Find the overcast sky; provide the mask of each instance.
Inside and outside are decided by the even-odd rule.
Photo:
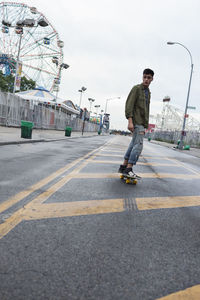
[[[75,0],[71,1],[65,0],[29,0],[25,1],[15,1],[37,7],[53,25],[59,34],[60,38],[65,43],[64,52],[64,62],[71,66],[67,70],[63,70],[59,96],[71,100],[76,104],[80,103],[78,90],[83,86],[88,88],[83,96],[82,107],[89,107],[88,97],[95,98],[95,104],[101,105],[101,109],[105,108],[106,99],[114,97],[122,97],[108,102],[108,111],[111,115],[111,128],[126,129],[127,123],[124,114],[124,105],[128,94],[133,85],[141,83],[143,69],[147,67],[152,68],[155,73],[154,80],[150,86],[152,95],[151,102],[151,114],[155,114],[162,110],[162,100],[168,94],[171,98],[171,104],[183,109],[185,108],[186,99],[191,66],[189,55],[185,49],[178,45],[169,46],[166,41],[175,41],[184,44],[192,53],[194,68],[189,105],[196,106],[196,113],[200,114],[200,103],[199,99],[200,91],[200,40],[199,36],[200,27],[199,22],[200,0],[137,0]]]

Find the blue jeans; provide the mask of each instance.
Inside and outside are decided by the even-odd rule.
[[[132,139],[131,141],[124,157],[125,160],[128,160],[128,163],[131,164],[135,165],[142,151],[143,147],[143,143],[145,128],[141,125],[135,125],[134,128]]]

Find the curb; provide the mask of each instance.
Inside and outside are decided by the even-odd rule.
[[[34,139],[18,141],[10,141],[0,142],[0,146],[9,145],[26,144],[30,143],[47,142],[52,142],[57,141],[70,139],[83,138],[88,138],[96,136],[99,136],[95,134],[96,135],[83,136],[85,135],[81,136],[73,137],[74,136],[70,137],[55,139]]]

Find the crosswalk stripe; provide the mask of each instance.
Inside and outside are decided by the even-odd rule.
[[[196,206],[200,206],[200,196],[174,196],[170,197],[152,197],[140,198],[136,198],[136,203],[139,211],[140,210],[148,210],[166,208],[172,208],[185,207]]]
[[[180,291],[177,292],[164,297],[157,299],[160,300],[199,300],[200,298],[200,285],[196,285],[196,286],[191,287],[184,290]]]
[[[200,177],[200,175],[190,174],[185,174],[167,173],[155,173],[151,172],[153,173],[139,173],[138,175],[142,177],[142,179],[149,178],[165,178],[174,179],[172,178],[187,180],[195,179],[199,179]],[[118,173],[80,173],[76,174],[70,174],[71,178],[89,179],[104,178],[120,178],[120,174]]]

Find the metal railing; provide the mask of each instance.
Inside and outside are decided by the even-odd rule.
[[[0,125],[7,126],[21,127],[21,120],[30,121],[34,123],[34,128],[43,129],[50,129],[63,130],[66,126],[70,126],[75,131],[82,131],[83,124],[83,120],[82,120],[74,115],[63,112],[61,108],[56,109],[42,104],[40,105],[35,104],[32,100],[25,100],[17,96],[10,93],[6,93],[0,92]],[[84,131],[93,132],[99,131],[98,130],[99,125],[85,121]]]
[[[180,136],[181,132],[176,130],[172,131],[156,131],[150,134],[148,132],[147,135],[148,136],[150,135],[152,139],[163,141],[176,144],[180,138]],[[188,131],[187,130],[186,135],[184,138],[184,143],[195,147],[200,147],[200,132],[195,130],[193,131]]]

